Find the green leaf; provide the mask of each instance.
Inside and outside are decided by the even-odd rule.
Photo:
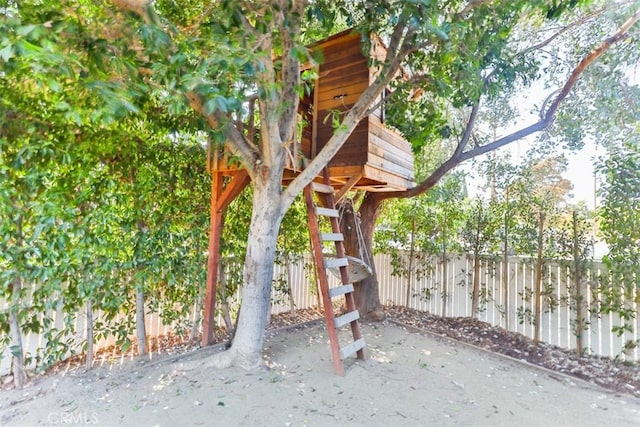
[[[23,37],[28,35],[34,31],[37,27],[36,25],[30,24],[32,25],[28,25],[20,27],[16,31],[18,35],[23,36]]]
[[[15,56],[15,51],[14,53],[13,45],[9,44],[0,50],[0,57],[3,61],[7,62],[12,58]]]

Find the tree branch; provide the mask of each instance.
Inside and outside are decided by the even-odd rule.
[[[560,104],[566,97],[586,68],[594,62],[614,44],[625,38],[629,30],[640,18],[640,8],[611,36],[606,39],[583,58],[573,71],[557,97],[552,103],[542,120],[548,122],[545,127],[549,125],[553,119],[556,112]]]
[[[157,23],[157,16],[153,8],[151,0],[111,0],[114,5],[122,9],[130,11],[142,17],[146,24],[153,23]]]
[[[468,14],[475,8],[491,2],[491,0],[470,0],[463,10],[458,13],[457,16],[463,18],[467,17]]]
[[[278,159],[284,160],[284,150],[281,146],[280,118],[282,109],[280,92],[276,89],[279,85],[273,57],[273,37],[271,32],[267,32],[263,41],[263,52],[258,60],[259,64],[259,71],[256,75],[258,81],[257,86],[262,89],[258,92],[258,102],[261,120],[259,130],[260,134],[259,141],[259,152],[260,160],[265,168],[271,168]]]
[[[300,20],[303,15],[306,1],[294,2],[289,10],[283,10],[283,13],[287,12],[289,24],[289,28],[283,28],[282,35],[283,52],[282,79],[282,113],[280,123],[280,138],[285,143],[293,140],[296,136],[297,111],[299,102],[299,97],[298,90],[300,79],[300,64],[298,55],[293,52],[298,42],[295,35],[299,33],[301,22]],[[285,27],[284,21],[281,26]]]
[[[250,34],[257,37],[259,36],[259,33],[257,32],[255,27],[250,23],[245,14],[240,11],[238,12],[240,13],[236,13],[237,18],[241,21],[243,28]]]
[[[563,34],[574,28],[587,22],[592,19],[602,15],[612,9],[615,6],[608,6],[610,7],[605,7],[591,13],[585,16],[580,19],[560,28],[559,30],[546,39],[536,44],[525,49],[517,54],[517,56],[523,56],[530,52],[535,50],[539,50],[547,46],[557,38]],[[620,7],[617,4],[615,7]]]
[[[465,152],[461,152],[457,149],[451,157],[437,168],[429,177],[412,189],[402,192],[376,193],[370,197],[378,203],[391,198],[402,198],[413,197],[425,193],[436,185],[441,178],[454,168],[467,160],[498,149],[534,133],[544,130],[553,123],[557,111],[562,102],[568,95],[584,71],[612,46],[626,37],[629,31],[640,19],[640,10],[638,10],[623,24],[619,28],[615,33],[593,49],[578,63],[557,95],[546,111],[541,111],[541,119],[537,122],[483,146],[476,147]],[[465,131],[470,133],[470,124],[476,117],[472,114]]]
[[[232,154],[240,156],[245,167],[253,180],[255,173],[255,166],[260,158],[256,147],[249,141],[245,137],[233,124],[226,116],[219,112],[211,114],[205,111],[201,98],[195,92],[188,92],[186,96],[192,108],[204,117],[211,129],[224,128],[224,132],[227,137],[226,148],[230,150]]]
[[[479,111],[480,103],[478,99],[474,104],[462,138],[459,142],[454,153],[454,157],[459,156],[467,145],[470,138],[472,134],[475,123]]]

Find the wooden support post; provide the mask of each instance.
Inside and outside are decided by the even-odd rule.
[[[201,342],[203,347],[211,344],[213,340],[215,320],[215,302],[217,289],[218,271],[220,252],[220,239],[222,231],[222,212],[217,209],[218,203],[223,190],[223,178],[222,173],[213,171],[212,178],[210,212],[210,227],[208,253],[207,275],[202,338]]]
[[[232,173],[231,181],[229,181],[223,191],[223,175],[221,172],[213,171],[212,176],[210,224],[206,288],[204,312],[203,327],[203,333],[201,342],[203,347],[211,344],[213,340],[215,321],[215,305],[220,257],[220,240],[222,232],[222,220],[224,211],[228,206],[241,192],[250,183],[250,179],[245,169]]]
[[[344,186],[337,191],[335,195],[335,203],[337,204],[343,199],[347,192],[351,190],[358,182],[362,177],[362,173],[360,173],[353,176],[346,182]]]

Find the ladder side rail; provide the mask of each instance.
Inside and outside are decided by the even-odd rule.
[[[358,311],[355,303],[354,292],[344,294],[347,312]],[[359,341],[362,337],[359,326],[357,321],[352,321],[350,325],[354,341]],[[336,256],[339,258],[346,258],[343,241],[335,241],[336,251]],[[347,267],[339,267],[341,279],[343,285],[350,284],[351,282],[349,278]],[[324,195],[325,207],[335,208],[335,203],[333,194],[329,193]],[[331,226],[334,233],[339,233],[340,231],[339,219],[334,217],[330,217]],[[329,184],[330,181],[327,167],[323,171],[323,180],[325,184]],[[361,360],[365,359],[363,348],[357,351],[357,358]]]
[[[315,214],[315,206],[311,186],[307,186],[304,190],[304,195],[308,213],[308,222],[312,244],[313,255],[317,270],[321,294],[324,307],[324,314],[327,327],[327,332],[329,336],[333,362],[335,372],[339,375],[344,375],[344,369],[340,355],[339,340],[338,333],[336,328],[332,303],[329,293],[329,287],[327,273],[324,263],[324,256],[322,250],[322,243],[320,239],[320,233],[317,218]]]

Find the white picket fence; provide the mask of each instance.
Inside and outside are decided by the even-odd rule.
[[[483,261],[480,271],[481,294],[486,297],[481,301],[482,309],[478,319],[533,337],[534,327],[531,321],[518,314],[528,309],[535,313],[532,298],[525,297],[534,286],[534,264],[525,258],[514,257],[509,259],[509,306],[506,312],[503,307],[502,262]],[[457,256],[447,260],[446,277],[443,277],[443,263],[433,258],[430,263],[431,267],[429,274],[412,280],[409,298],[409,308],[441,315],[445,309],[447,317],[471,316],[472,261],[468,256]],[[586,277],[591,286],[586,286],[586,314],[589,327],[582,342],[590,353],[610,357],[618,357],[622,355],[628,360],[640,361],[640,354],[636,347],[623,352],[626,343],[638,340],[640,332],[640,320],[637,315],[630,320],[630,330],[620,336],[612,332],[612,327],[621,325],[622,321],[614,314],[604,316],[590,315],[591,304],[597,296],[597,278],[602,270],[602,265],[595,264]],[[310,258],[288,265],[276,265],[274,279],[279,278],[291,286],[292,298],[280,292],[274,292],[271,312],[275,314],[291,310],[292,303],[296,309],[316,307],[319,300],[309,272]],[[552,310],[544,302],[541,323],[541,339],[545,342],[567,348],[575,348],[576,340],[572,330],[572,322],[575,318],[575,313],[568,304],[562,303]],[[393,275],[390,255],[376,254],[374,259],[379,282],[380,299],[383,304],[405,305],[407,297],[407,279]],[[553,290],[553,298],[558,301],[566,301],[568,293],[569,271],[557,264],[550,264],[545,270],[545,281]],[[171,325],[163,325],[160,312],[147,315],[147,332],[150,337],[164,336],[172,331]],[[24,348],[32,354],[44,346],[44,337],[32,334],[24,337]],[[86,317],[80,314],[75,321],[76,342],[83,342]],[[9,373],[11,359],[9,350],[5,348],[0,360],[0,376]],[[625,298],[628,305],[637,314],[638,289],[634,294]],[[59,312],[53,313],[54,324],[62,326],[63,313]],[[107,339],[97,343],[97,347],[105,347],[114,343],[114,339]],[[189,321],[198,321],[199,315],[194,306]],[[329,275],[332,286],[337,285],[337,279]],[[447,294],[446,305],[442,295]],[[222,319],[218,317],[218,322],[222,325]]]
[[[493,325],[500,326],[533,338],[534,326],[532,321],[521,314],[527,310],[535,314],[535,307],[531,293],[534,287],[535,272],[533,260],[521,257],[509,257],[508,262],[508,311],[504,309],[504,288],[502,282],[502,261],[483,260],[480,270],[481,303],[482,309],[477,318]],[[435,258],[430,261],[431,268],[429,274],[412,280],[409,298],[409,308],[441,315],[444,309],[447,317],[471,317],[471,300],[473,264],[470,256],[455,256],[448,259],[445,279],[443,263]],[[622,336],[612,332],[612,327],[622,325],[623,321],[615,314],[598,315],[592,303],[598,298],[599,282],[597,278],[605,271],[602,263],[595,263],[587,272],[584,287],[584,316],[587,323],[586,331],[583,335],[583,344],[589,353],[609,357],[623,357],[627,360],[640,361],[640,352],[638,348],[624,349],[627,342],[637,342],[640,337],[640,322],[636,301],[640,300],[640,290],[636,289],[633,295],[625,296],[625,303],[633,309],[635,317],[627,321],[629,328]],[[542,341],[565,348],[573,349],[577,346],[572,324],[576,319],[575,308],[571,307],[568,296],[571,280],[569,268],[556,263],[545,265],[543,285],[553,289],[553,300],[559,303],[551,311],[547,299],[543,299],[540,331]],[[374,259],[379,285],[381,303],[405,306],[407,299],[407,278],[393,276],[390,254],[376,254]],[[302,263],[290,267],[292,290],[296,308],[309,308],[317,305],[317,296],[305,276],[304,269]],[[290,310],[290,304],[282,303],[272,304],[272,314]],[[283,267],[276,267],[276,274],[284,274]],[[330,276],[334,286],[338,280]],[[445,303],[443,296],[446,291],[447,298]]]
[[[518,315],[527,309],[535,313],[533,298],[525,298],[534,287],[535,272],[532,260],[513,256],[508,261],[509,280],[508,287],[508,311],[503,308],[504,288],[502,284],[502,261],[483,261],[480,271],[481,294],[488,295],[478,318],[491,324],[504,327],[532,338],[534,334],[534,324]],[[441,262],[432,261],[433,271],[428,275],[415,281],[412,287],[409,308],[442,315],[444,305],[443,294],[446,289],[446,315],[453,317],[471,316],[471,300],[473,263],[471,258],[462,256],[447,260],[446,288],[443,285],[443,266]],[[635,317],[628,321],[630,330],[620,336],[612,331],[612,327],[622,325],[622,320],[615,314],[597,315],[593,303],[598,294],[599,285],[596,279],[603,271],[602,263],[595,263],[586,276],[584,317],[588,324],[583,343],[589,353],[609,357],[623,356],[628,360],[640,361],[638,348],[630,349],[621,354],[627,342],[638,340],[640,333],[640,320],[637,315],[638,290],[625,298],[627,306],[632,307]],[[556,263],[551,263],[545,267],[543,286],[547,283],[553,290],[553,299],[561,303],[551,311],[547,302],[543,300],[540,332],[542,341],[561,347],[575,349],[576,338],[572,330],[572,323],[576,318],[575,312],[567,302],[570,284],[570,271]],[[406,305],[407,279],[391,275],[390,256],[377,254],[375,260],[378,275],[381,301],[386,304]]]

